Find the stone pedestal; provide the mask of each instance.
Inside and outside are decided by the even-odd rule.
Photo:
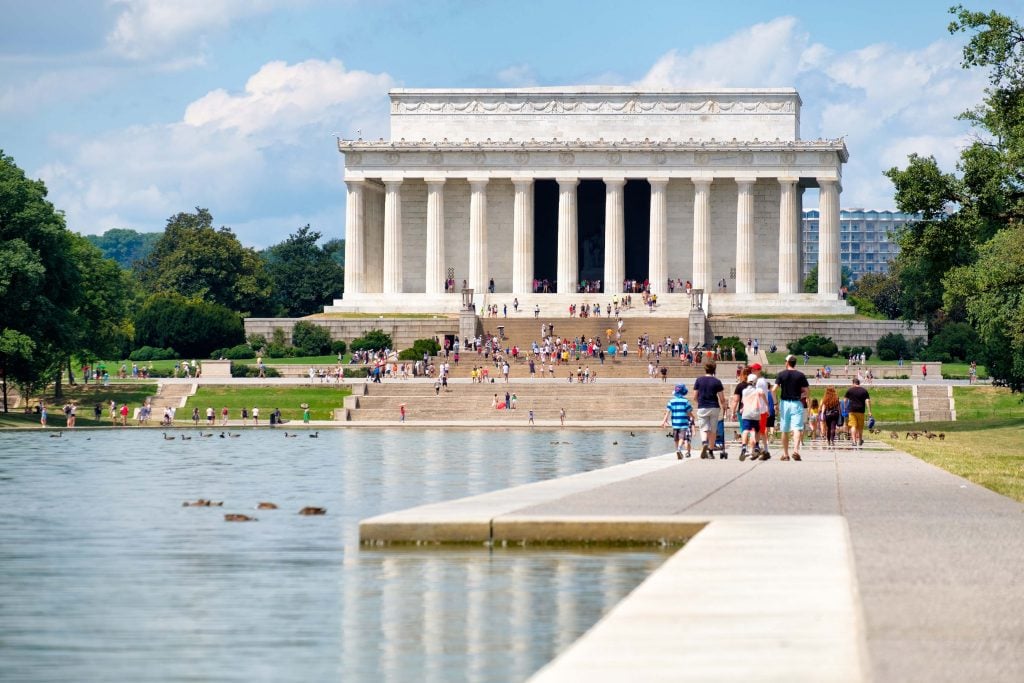
[[[203,379],[218,378],[231,378],[231,366],[232,364],[230,360],[206,360],[201,362],[201,376]]]
[[[688,336],[687,340],[691,348],[703,345],[706,341],[707,319],[704,311],[699,309],[694,309],[689,312]]]

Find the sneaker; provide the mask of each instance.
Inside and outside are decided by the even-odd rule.
[[[703,445],[700,454],[700,458],[703,459],[707,459],[708,457],[708,449],[707,444]]]
[[[739,456],[739,461],[741,462],[745,461],[748,456],[747,449],[744,447],[742,447]]]
[[[726,450],[722,450],[719,457],[724,460],[728,458],[728,454]],[[713,460],[713,456],[712,454],[712,458]]]
[[[691,458],[692,454],[691,451],[688,450],[685,454],[685,458]]]
[[[683,455],[681,451],[677,449],[676,453],[677,459],[681,460],[682,458],[683,460]]]
[[[764,452],[760,455],[759,460],[764,461],[765,461],[771,458],[771,457],[770,453],[766,452]]]
[[[795,461],[801,461],[802,459],[799,453],[793,453],[792,458]]]
[[[754,456],[758,456],[760,454],[761,450],[761,449],[759,444],[755,444],[753,448],[753,452]]]

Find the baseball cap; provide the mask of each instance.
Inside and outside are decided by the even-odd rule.
[[[758,372],[762,371],[762,367],[759,363],[755,363],[750,366],[751,371]]]
[[[790,354],[786,356],[786,362],[789,363],[795,362],[797,359],[795,355]]]
[[[675,395],[681,396],[685,396],[688,392],[687,387],[683,384],[679,384],[675,386],[674,391]]]

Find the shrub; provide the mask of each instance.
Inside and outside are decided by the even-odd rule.
[[[129,356],[129,360],[136,361],[167,360],[173,359],[179,356],[173,348],[156,348],[149,346],[142,346],[132,352]]]
[[[338,354],[345,355],[347,348],[347,343],[343,340],[336,340],[331,342],[330,350],[332,354]]]
[[[737,337],[726,337],[717,342],[721,349],[725,358],[727,353],[726,349],[735,349],[735,356],[737,361],[746,361],[747,357],[745,344]]]
[[[906,338],[902,334],[896,333],[888,333],[877,340],[876,347],[881,360],[891,361],[896,360],[901,357],[905,359],[911,358],[910,345]]]
[[[811,356],[834,357],[838,356],[839,350],[837,346],[830,337],[826,337],[816,334],[808,335],[788,344],[789,352],[795,355],[801,355],[806,354]]]
[[[253,365],[235,364],[233,363],[231,367],[231,375],[235,378],[258,377],[259,369]],[[265,377],[280,377],[280,373],[277,369],[270,366],[265,366]]]
[[[266,337],[260,334],[251,334],[246,337],[246,341],[251,348],[255,351],[258,351],[266,347],[268,343]]]
[[[923,360],[950,362],[954,360],[969,361],[976,359],[980,354],[983,348],[974,329],[969,324],[958,322],[953,322],[945,325],[939,333],[935,335],[923,353]]]
[[[241,344],[230,348],[222,350],[220,356],[226,359],[231,360],[254,359],[256,354],[252,347],[247,344]]]
[[[323,355],[329,352],[331,345],[330,334],[326,328],[308,321],[303,320],[295,323],[292,334],[292,345],[301,351],[302,355],[313,356]]]
[[[400,360],[421,360],[425,352],[429,356],[435,356],[440,352],[441,348],[440,344],[433,339],[418,339],[413,342],[413,346],[400,352],[399,357]]]
[[[393,342],[391,336],[379,329],[374,329],[367,332],[361,337],[354,339],[350,347],[352,351],[361,351],[365,350],[378,351],[393,348]]]

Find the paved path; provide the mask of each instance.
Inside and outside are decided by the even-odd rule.
[[[711,650],[699,668],[675,669],[672,679],[943,681],[1024,681],[1024,506],[905,454],[879,446],[859,452],[804,450],[804,462],[758,462],[677,460],[671,454],[577,476],[388,515],[363,522],[363,538],[400,538],[414,527],[420,539],[443,538],[446,524],[472,523],[465,541],[479,532],[498,541],[584,540],[589,536],[615,540],[617,533],[643,539],[645,526],[656,537],[671,537],[673,520],[683,536],[702,526],[747,524],[751,521],[770,524],[759,532],[787,549],[782,555],[798,555],[830,577],[832,602],[806,605],[800,596],[817,591],[800,568],[752,550],[754,537],[739,543],[721,531],[702,539],[702,533],[536,678],[541,681],[646,679],[642,671],[618,669],[630,645],[624,624],[692,624],[692,642]],[[748,597],[742,609],[728,600],[709,605],[699,614],[685,614],[681,603],[694,600],[701,573],[683,562],[689,552],[713,569],[713,577],[729,574],[737,595]],[[821,640],[823,634],[840,634],[849,641],[834,657],[861,651],[861,663],[835,669],[813,669],[814,660],[795,656],[800,644]],[[636,638],[653,674],[679,662],[691,639],[686,632],[659,656],[650,652],[650,636]],[[765,620],[765,601],[781,587],[789,586],[789,599],[808,608]],[[724,618],[738,636],[707,644],[699,635],[708,624],[720,624]],[[755,648],[764,661],[759,675],[729,667],[746,658],[748,648]],[[637,604],[671,605],[676,595],[674,617],[662,613],[638,619]],[[842,556],[826,550],[839,543],[848,550],[854,570],[844,579]],[[789,544],[818,535],[815,554]],[[750,634],[750,622],[765,624],[762,634]],[[656,580],[675,587],[668,590],[647,587]],[[854,596],[852,618],[843,597]],[[774,646],[760,649],[759,637]],[[677,573],[672,581],[661,572]],[[838,531],[829,519],[842,523]]]

